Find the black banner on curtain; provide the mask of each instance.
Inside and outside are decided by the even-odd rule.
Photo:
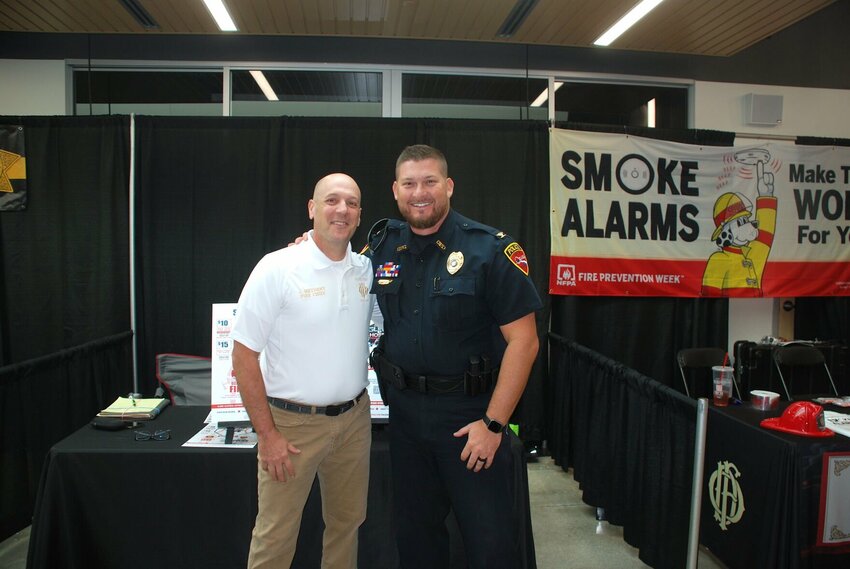
[[[26,209],[27,197],[26,159],[25,153],[24,130],[22,125],[0,125],[0,211],[20,211]]]

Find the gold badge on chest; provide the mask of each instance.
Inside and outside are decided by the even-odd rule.
[[[449,274],[453,275],[459,271],[463,265],[464,261],[464,256],[462,252],[457,251],[449,254],[446,265],[447,270]]]

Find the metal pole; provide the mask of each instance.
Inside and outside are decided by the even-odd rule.
[[[130,299],[130,322],[133,335],[131,339],[132,350],[133,394],[139,393],[138,374],[138,352],[136,328],[136,294],[135,271],[135,238],[134,234],[135,208],[135,115],[130,113],[130,146],[129,169],[129,261]]]
[[[705,397],[697,400],[697,408],[693,473],[691,510],[690,514],[688,548],[688,558],[687,565],[688,569],[696,569],[698,565],[699,537],[702,493],[702,485],[704,472],[705,449],[708,401]]]

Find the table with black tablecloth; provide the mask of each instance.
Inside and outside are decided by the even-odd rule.
[[[850,452],[850,439],[837,434],[828,438],[809,438],[766,429],[758,425],[764,418],[780,416],[787,402],[783,402],[778,409],[767,411],[754,410],[748,403],[726,407],[710,407],[708,417],[700,540],[731,569],[772,568],[850,568],[850,548],[817,547],[817,538],[823,454],[827,452]],[[715,486],[710,483],[712,474],[717,474]]]
[[[181,445],[201,429],[208,407],[172,407],[145,426],[145,430],[171,429],[171,440],[135,441],[133,430],[103,431],[86,426],[55,445],[49,452],[40,483],[29,544],[28,569],[87,568],[244,568],[257,507],[256,486],[256,449],[189,448]],[[398,560],[395,548],[389,449],[386,431],[378,427],[373,433],[367,519],[360,531],[359,566],[370,569],[397,568]],[[320,496],[317,482],[306,505],[293,568],[316,568],[320,567],[322,529]],[[525,531],[518,538],[525,553],[525,569],[536,568],[529,511],[527,478],[522,443],[514,437],[513,451],[516,459],[516,500]],[[451,515],[447,522],[452,540],[452,567],[466,566],[457,528]]]

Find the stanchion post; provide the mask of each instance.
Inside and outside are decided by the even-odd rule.
[[[700,398],[697,402],[697,408],[694,451],[693,476],[688,546],[688,558],[687,565],[688,569],[696,569],[698,562],[700,521],[704,470],[705,449],[708,403],[707,398]]]

